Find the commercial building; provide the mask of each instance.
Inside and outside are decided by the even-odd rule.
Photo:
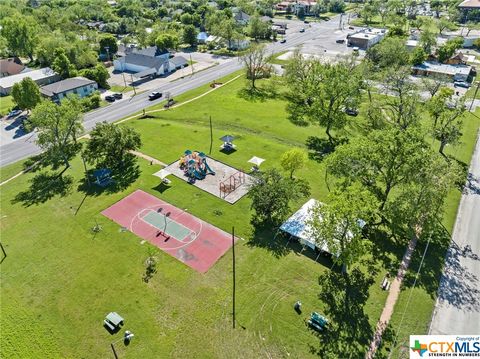
[[[437,62],[426,62],[412,67],[412,71],[414,75],[424,76],[428,76],[432,75],[443,78],[446,80],[461,81],[465,81],[470,82],[474,75],[473,69],[471,66],[465,65],[442,64]]]
[[[60,76],[51,69],[47,67],[38,70],[34,70],[10,76],[0,78],[0,96],[5,96],[10,94],[11,90],[15,84],[21,82],[24,78],[29,77],[40,86],[50,84],[60,80]]]
[[[352,34],[347,35],[347,46],[357,47],[361,49],[366,50],[372,46],[378,43],[386,36],[387,30],[385,29],[365,29]]]

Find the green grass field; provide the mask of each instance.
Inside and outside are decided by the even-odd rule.
[[[342,337],[345,343],[330,343],[306,330],[304,319],[313,309],[328,314],[328,303],[319,300],[319,275],[329,273],[332,263],[322,257],[317,264],[309,251],[302,252],[299,245],[284,246],[284,240],[273,241],[274,229],[255,231],[250,224],[249,198],[243,198],[233,206],[172,176],[172,186],[165,189],[153,175],[160,167],[139,159],[142,173],[136,182],[121,193],[86,195],[81,189],[83,165],[77,157],[68,173],[74,178],[71,193],[62,197],[56,195],[42,203],[26,206],[20,202],[11,202],[20,192],[26,190],[35,173],[28,173],[3,186],[1,193],[1,220],[2,242],[8,255],[2,265],[2,300],[0,356],[28,358],[51,357],[112,357],[110,343],[119,339],[121,334],[110,336],[102,326],[103,317],[110,311],[118,311],[125,319],[125,328],[136,334],[128,348],[120,342],[115,346],[121,358],[191,357],[196,358],[318,357],[311,351],[339,347],[352,340],[348,336],[348,323],[334,323],[346,329]],[[240,78],[200,99],[177,108],[152,114],[151,118],[131,120],[121,124],[132,126],[142,134],[143,145],[141,151],[167,163],[175,161],[187,149],[209,152],[210,142],[209,117],[213,124],[212,157],[242,169],[251,168],[247,161],[253,155],[266,158],[262,168],[278,166],[281,154],[293,146],[304,147],[308,136],[323,136],[323,129],[316,127],[296,127],[286,119],[285,102],[280,98],[248,98],[242,91],[246,80]],[[231,250],[204,275],[199,274],[130,233],[119,231],[120,227],[99,213],[136,189],[142,189],[227,231],[234,225],[236,234],[244,239],[237,244],[237,330],[231,330]],[[362,307],[362,318],[349,318],[354,322],[364,319],[357,352],[350,352],[351,357],[361,357],[387,296],[378,286],[389,262],[395,269],[405,249],[392,243],[379,243],[389,260],[377,260],[372,268],[361,267],[365,273],[370,273],[372,280],[365,289],[369,295]],[[308,165],[296,174],[310,182],[313,197],[325,201],[326,193],[323,164],[310,159]],[[145,270],[144,262],[152,249],[159,260],[158,271],[148,283],[141,281]],[[472,132],[480,123],[473,116],[464,137],[465,146],[455,148],[467,162],[472,146]],[[218,137],[233,133],[238,150],[229,156],[220,152]],[[432,312],[433,300],[423,300],[420,306],[410,308],[411,315]],[[211,88],[203,86],[175,99],[181,102],[199,95]],[[22,167],[15,164],[2,169],[2,180]],[[298,316],[293,309],[293,302],[302,300],[304,313]],[[453,220],[458,196],[453,194],[449,215]],[[91,229],[98,222],[104,229],[95,235]],[[415,323],[404,323],[405,333],[413,330]],[[418,296],[431,296],[427,290],[420,286]],[[436,270],[440,263],[431,262],[431,267]],[[299,207],[306,199],[294,205]],[[364,259],[373,259],[371,254]]]
[[[8,95],[10,96],[6,96],[0,97],[0,117],[6,115],[14,106],[14,104],[12,96]]]

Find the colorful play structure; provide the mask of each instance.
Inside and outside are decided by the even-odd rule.
[[[215,172],[208,166],[207,161],[207,156],[202,152],[186,150],[181,158],[180,157],[179,165],[182,170],[184,170],[185,175],[193,182],[196,180],[202,180],[209,174],[215,175]]]

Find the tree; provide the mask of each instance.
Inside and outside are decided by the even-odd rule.
[[[15,16],[15,18],[11,17],[7,17],[2,20],[2,28],[0,33],[6,40],[9,50],[18,56],[28,56],[32,62],[33,60],[33,56],[37,42],[37,37],[38,31],[34,19],[30,17],[20,16]]]
[[[432,75],[428,77],[422,77],[421,81],[424,88],[430,93],[431,97],[435,96],[435,95],[440,88],[445,82],[443,78],[439,76]]]
[[[29,119],[31,126],[38,129],[38,136],[36,142],[45,152],[47,160],[55,167],[62,163],[66,166],[60,175],[70,167],[70,161],[81,148],[81,144],[77,142],[77,138],[83,130],[81,112],[81,107],[79,99],[74,96],[69,96],[58,105],[50,101],[43,101],[33,109],[32,113]]]
[[[319,247],[326,246],[333,255],[332,257],[335,262],[343,264],[344,273],[348,267],[356,262],[366,253],[369,243],[362,236],[362,230],[364,222],[369,220],[375,210],[375,199],[370,192],[357,183],[350,186],[337,189],[328,196],[328,204],[318,204],[312,208],[311,213],[312,220],[308,223],[311,229],[312,235]]]
[[[24,109],[29,110],[33,109],[35,106],[41,102],[41,96],[38,85],[30,78],[26,76],[21,82],[14,84],[11,93],[13,100],[20,109]]]
[[[268,62],[268,57],[266,51],[266,47],[263,45],[259,45],[255,46],[252,46],[245,54],[240,57],[240,61],[244,64],[246,72],[246,76],[249,81],[251,90],[256,90],[256,80],[259,79],[270,76],[272,70],[271,66]]]
[[[427,104],[428,111],[433,121],[432,132],[433,137],[440,142],[439,153],[445,157],[444,149],[447,144],[456,144],[461,137],[462,121],[463,115],[466,110],[464,100],[454,100],[453,97],[454,91],[449,88],[442,88]]]
[[[181,23],[185,25],[192,25],[194,21],[194,19],[192,15],[187,13],[185,13],[181,15],[180,18]]]
[[[411,64],[414,65],[419,65],[423,63],[427,58],[427,55],[422,47],[416,47],[411,54],[410,59]]]
[[[86,160],[90,163],[94,163],[98,166],[108,168],[115,172],[122,172],[128,167],[134,165],[137,157],[130,152],[138,149],[141,145],[141,141],[140,134],[130,127],[120,126],[105,122],[97,123],[90,135],[90,139],[84,153]]]
[[[250,37],[254,38],[255,42],[259,39],[266,39],[270,38],[271,32],[271,27],[269,23],[262,21],[258,15],[256,15],[251,17],[249,22],[248,33]]]
[[[379,214],[383,221],[390,221],[384,212],[385,207],[389,207],[392,200],[392,193],[398,194],[401,190],[401,186],[410,182],[420,163],[424,153],[429,150],[429,146],[424,140],[424,136],[416,126],[404,129],[394,126],[388,126],[383,129],[371,131],[367,136],[356,138],[349,143],[338,146],[335,152],[326,159],[327,172],[341,179],[341,183],[351,184],[358,181],[377,198]]]
[[[161,34],[156,38],[155,43],[155,44],[158,48],[166,50],[169,49],[176,49],[178,46],[178,39],[175,35],[169,34]]]
[[[465,25],[466,29],[467,27],[467,32],[465,36],[468,36],[471,31],[476,29],[480,29],[480,24],[476,21],[467,21],[467,23]]]
[[[197,32],[196,28],[192,25],[186,25],[183,29],[183,42],[189,44],[190,46],[194,46],[197,42]]]
[[[290,174],[290,178],[293,179],[294,171],[298,170],[304,167],[307,161],[307,157],[306,152],[298,148],[292,148],[281,155],[280,163],[283,169]]]
[[[299,125],[306,125],[312,122],[324,127],[330,143],[335,142],[331,134],[331,129],[340,129],[344,127],[347,121],[347,117],[345,113],[345,108],[356,108],[360,95],[361,79],[358,72],[350,62],[340,62],[333,64],[328,63],[324,64],[318,59],[305,59],[297,50],[286,69],[286,77],[289,88],[287,111],[291,121]]]
[[[81,75],[87,78],[97,82],[99,86],[106,89],[110,88],[110,87],[107,81],[110,77],[110,75],[108,71],[104,65],[102,64],[97,64],[94,68],[86,69],[85,69],[81,71]]]
[[[438,48],[438,58],[440,62],[444,62],[454,55],[455,51],[462,47],[463,45],[463,38],[459,37],[455,37],[457,38],[450,39],[443,45]]]
[[[377,15],[378,11],[376,7],[370,3],[366,3],[363,7],[361,11],[360,10],[360,15],[363,20],[364,23],[368,26],[371,22],[372,18],[376,15]]]
[[[99,47],[100,53],[108,55],[108,59],[111,60],[118,50],[117,40],[116,39],[113,35],[109,34],[107,35],[103,35],[100,39],[99,43]]]
[[[438,31],[439,29],[439,34],[442,35],[443,31],[447,29],[450,30],[450,29],[454,29],[454,24],[449,20],[443,17],[437,22]]]
[[[60,75],[64,79],[76,76],[77,73],[74,65],[70,61],[66,55],[64,49],[60,48],[55,50],[54,59],[52,65],[52,69]]]
[[[215,24],[212,29],[212,33],[217,36],[224,38],[228,43],[228,47],[231,48],[232,46],[232,41],[236,39],[240,39],[242,36],[238,28],[238,26],[234,19],[228,18],[219,23]]]
[[[389,68],[403,66],[409,64],[409,54],[406,48],[404,39],[392,37],[387,37],[384,41],[372,47],[367,50],[367,58],[379,67],[382,68]]]
[[[420,44],[426,53],[429,54],[431,53],[434,46],[436,45],[437,41],[436,37],[434,33],[428,30],[425,30],[421,32],[420,39]]]
[[[252,221],[257,224],[267,223],[276,225],[280,223],[287,217],[290,212],[290,203],[301,198],[309,195],[309,188],[308,183],[298,180],[293,180],[282,176],[278,170],[274,169],[270,169],[263,172],[258,173],[249,189],[248,196],[252,200],[251,207],[255,213]]]

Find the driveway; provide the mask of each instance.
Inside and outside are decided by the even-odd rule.
[[[447,253],[445,265],[438,293],[438,297],[431,323],[429,334],[457,335],[480,334],[480,328],[480,138],[478,137],[468,176],[468,181],[463,193],[457,216],[450,247]]]
[[[2,145],[8,144],[25,137],[25,136],[29,134],[22,130],[21,123],[22,125],[23,119],[22,114],[13,118],[7,119],[6,116],[1,119],[0,130],[0,140]]]

